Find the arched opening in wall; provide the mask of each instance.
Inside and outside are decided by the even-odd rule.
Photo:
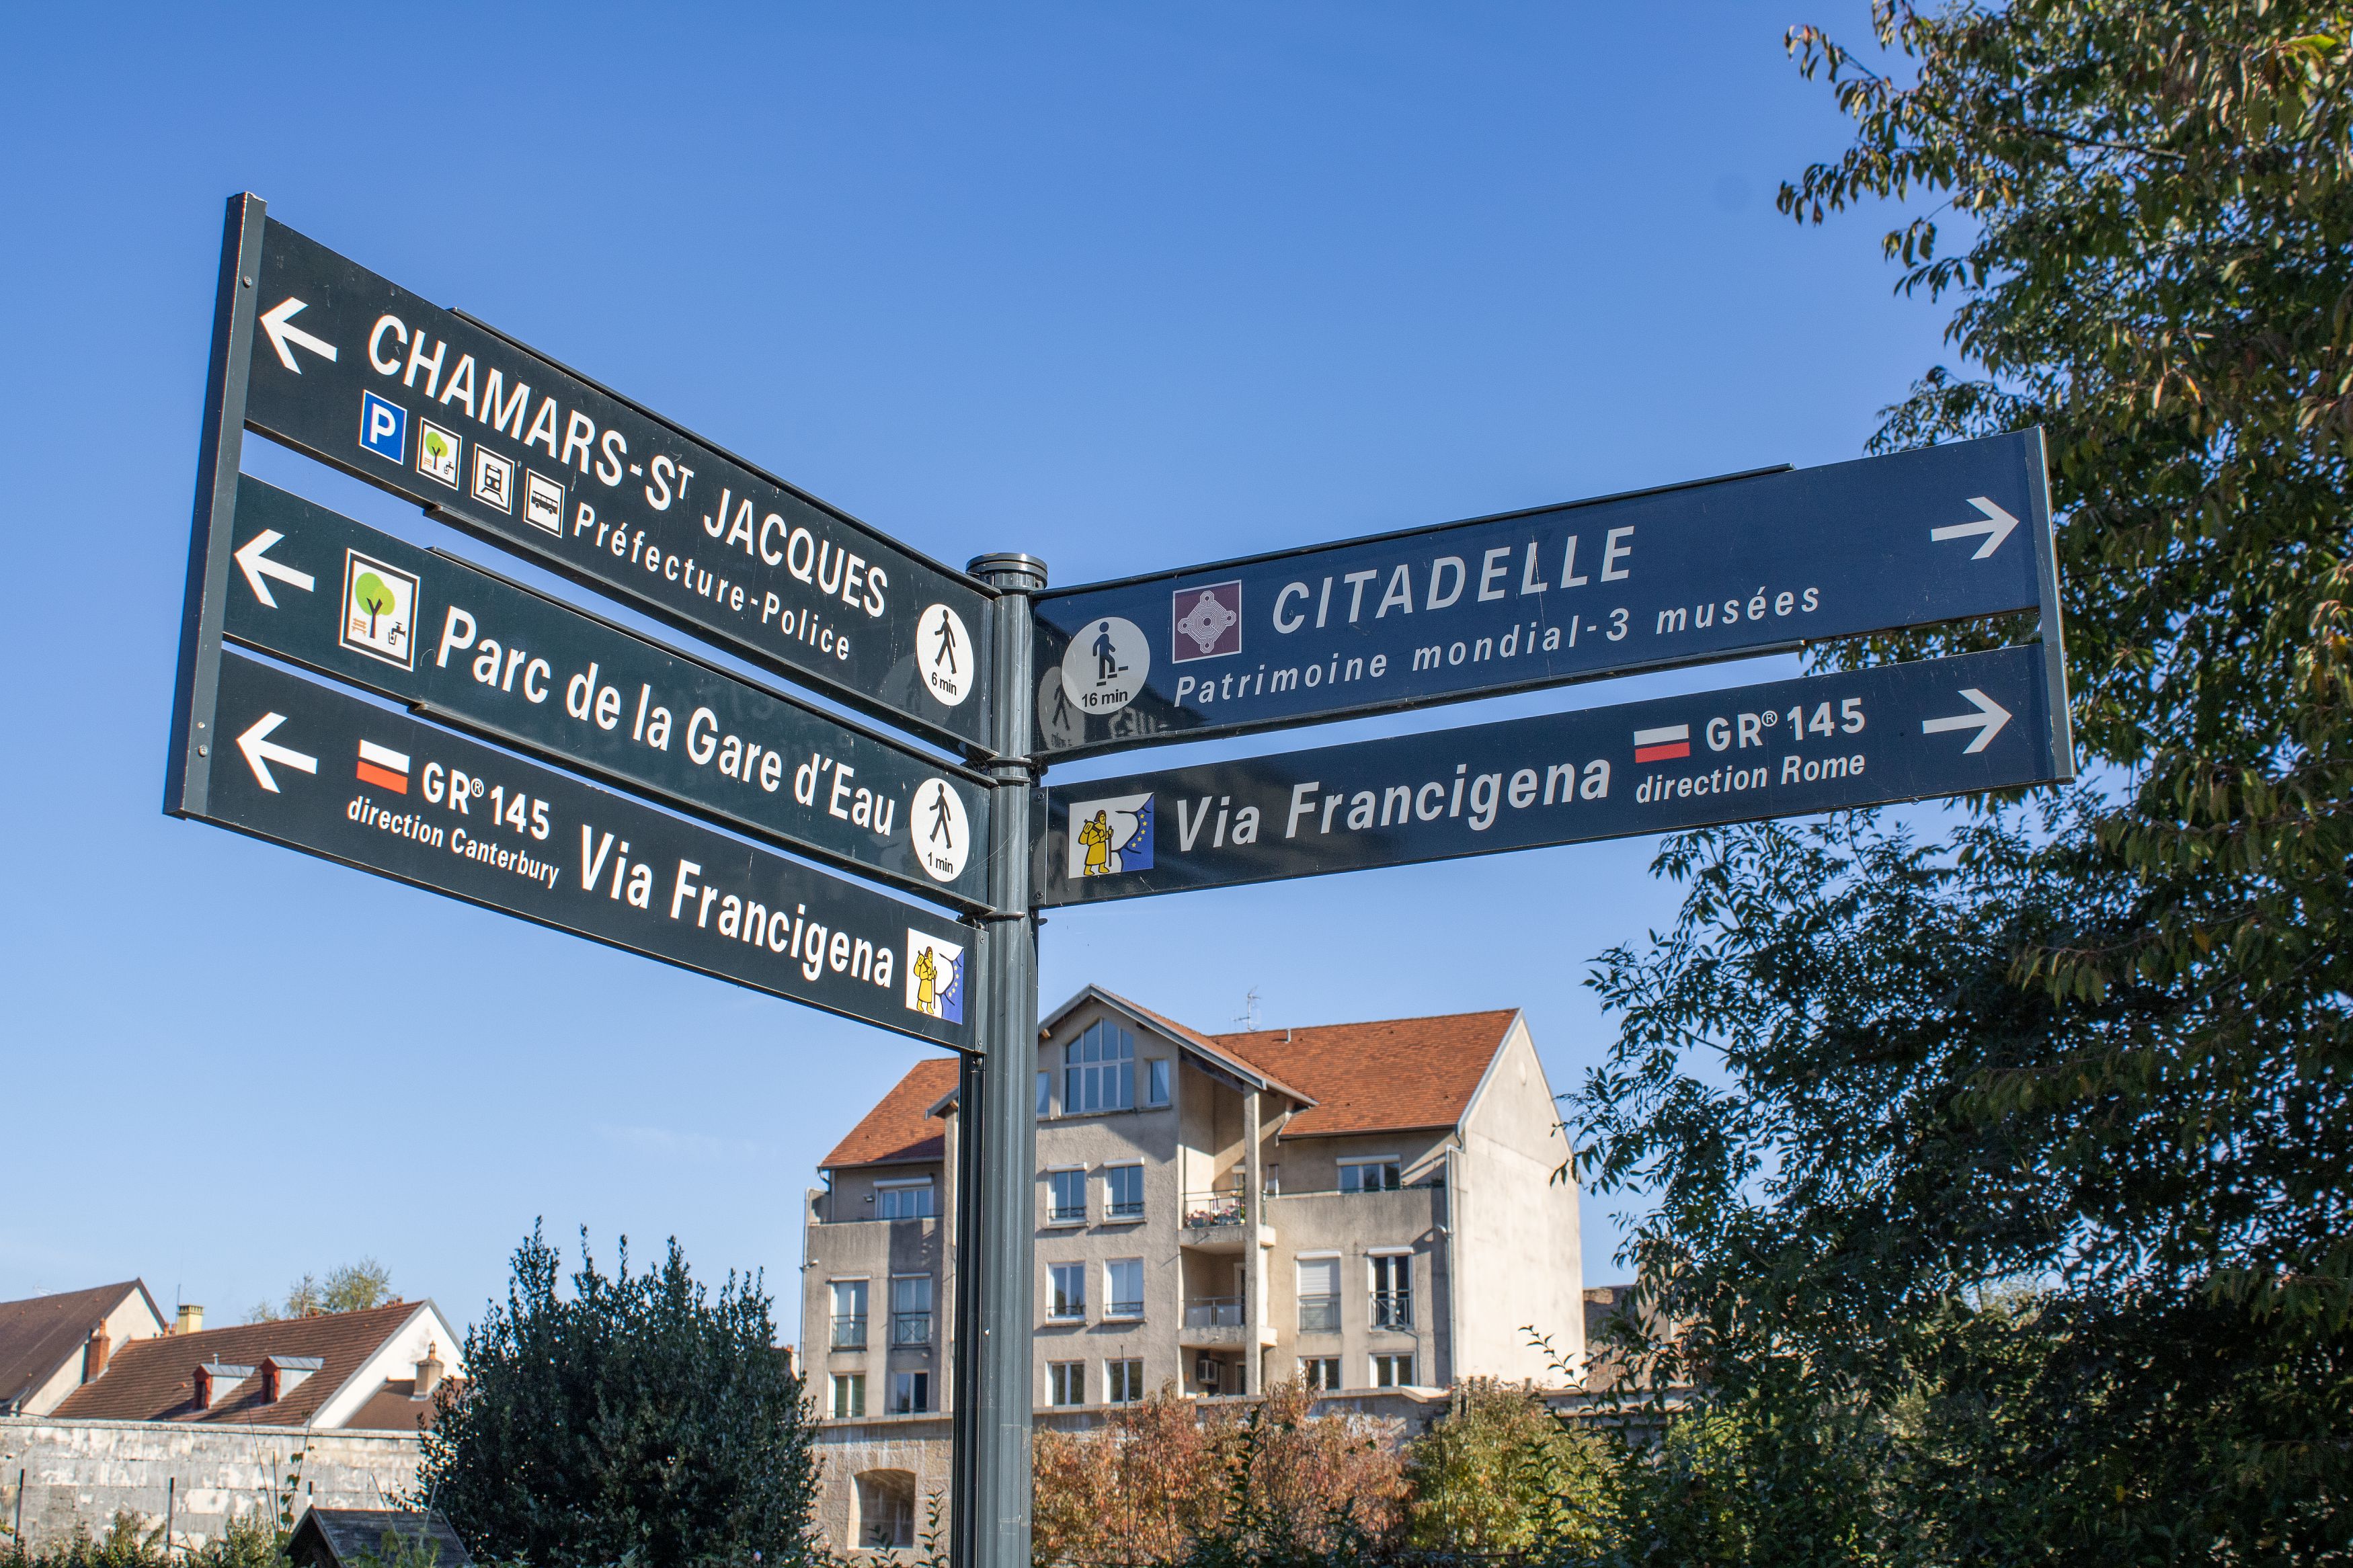
[[[911,1549],[915,1543],[915,1478],[912,1472],[896,1469],[878,1469],[862,1472],[856,1478],[854,1539],[859,1548],[870,1550]]]

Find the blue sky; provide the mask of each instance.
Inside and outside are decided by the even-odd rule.
[[[128,1277],[235,1318],[305,1271],[373,1254],[404,1291],[473,1318],[533,1219],[649,1255],[675,1233],[700,1270],[763,1269],[794,1321],[801,1195],[830,1143],[922,1051],[913,1043],[158,813],[222,200],[250,188],[283,220],[419,293],[480,315],[942,559],[1026,549],[1060,584],[1759,466],[1857,457],[1884,405],[1942,353],[1935,309],[1892,299],[1873,217],[1803,231],[1772,211],[1775,184],[1841,143],[1834,106],[1782,57],[1787,24],[1866,25],[1853,0],[1685,6],[1313,5],[452,8],[33,9],[13,19],[0,79],[10,231],[0,442],[12,485],[0,634],[12,764],[0,772],[8,869],[0,903],[0,1299]],[[1522,1006],[1563,1089],[1605,1048],[1608,1024],[1582,983],[1594,954],[1672,915],[1640,840],[1066,910],[1043,933],[1046,1005],[1095,981],[1208,1030],[1230,1027],[1252,990],[1271,1026]],[[1308,731],[1312,744],[1787,672],[1766,661]],[[457,546],[411,509],[255,441],[249,469],[411,540]],[[1609,1205],[1588,1204],[1588,1278],[1614,1277]]]

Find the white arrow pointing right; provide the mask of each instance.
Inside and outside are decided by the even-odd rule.
[[[332,363],[338,358],[335,345],[291,325],[290,318],[307,308],[305,301],[290,297],[258,320],[285,369],[299,374],[301,371],[291,351],[293,345],[303,347]]]
[[[266,530],[235,552],[234,558],[243,572],[254,595],[265,607],[277,608],[277,603],[264,579],[275,578],[304,592],[313,592],[316,584],[313,575],[266,558],[266,552],[284,537],[274,530]]]
[[[2007,724],[2012,715],[1979,689],[1962,689],[1959,694],[1978,710],[1971,713],[1924,720],[1922,725],[1923,733],[1936,733],[1976,728],[1979,732],[1964,749],[1964,755],[1981,752],[1992,738]]]
[[[1971,560],[1983,560],[1992,554],[2017,527],[2020,520],[1988,497],[1972,497],[1968,502],[1983,515],[1980,521],[1931,528],[1931,542],[1944,542],[1956,539],[1984,535],[1986,540],[1972,555]]]
[[[270,711],[237,738],[237,743],[263,790],[280,794],[280,787],[267,764],[275,763],[306,773],[316,774],[317,759],[269,742],[267,738],[287,721],[285,715]]]

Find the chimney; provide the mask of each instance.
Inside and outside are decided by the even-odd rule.
[[[176,1320],[172,1331],[176,1334],[189,1334],[203,1331],[204,1309],[201,1305],[184,1304],[179,1307]]]
[[[111,1339],[102,1321],[94,1331],[85,1347],[84,1363],[81,1381],[87,1384],[103,1373],[111,1353]]]
[[[446,1366],[438,1355],[438,1342],[429,1342],[427,1355],[415,1363],[415,1378],[412,1396],[420,1399],[431,1397],[439,1385]]]

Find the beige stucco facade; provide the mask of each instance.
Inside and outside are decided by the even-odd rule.
[[[1050,1019],[1040,1055],[1043,1098],[1035,1193],[1035,1404],[1058,1422],[1149,1391],[1210,1398],[1254,1394],[1295,1376],[1354,1399],[1394,1386],[1405,1397],[1480,1374],[1560,1387],[1581,1367],[1585,1326],[1577,1186],[1554,1177],[1569,1155],[1525,1020],[1512,1014],[1476,1087],[1452,1123],[1316,1136],[1292,1131],[1304,1097],[1210,1043],[1092,989]],[[807,1193],[802,1341],[813,1395],[834,1419],[825,1424],[828,1533],[844,1549],[906,1542],[906,1502],[944,1482],[948,1349],[954,1336],[955,1116],[944,1105],[948,1131],[937,1158],[830,1169],[830,1186]],[[1099,1023],[1132,1037],[1134,1104],[1092,1111],[1075,1106],[1067,1053]],[[928,1183],[930,1215],[882,1219],[889,1194]],[[892,1312],[893,1280],[928,1279],[929,1312]],[[1057,1316],[1057,1269],[1077,1271],[1082,1305]],[[864,1321],[835,1310],[838,1287],[865,1281]],[[1141,1202],[1115,1209],[1113,1172],[1134,1170]],[[1084,1195],[1077,1213],[1054,1213],[1057,1176]],[[1567,1374],[1528,1344],[1527,1325],[1550,1335]],[[1380,1176],[1345,1185],[1344,1173],[1368,1161]]]

